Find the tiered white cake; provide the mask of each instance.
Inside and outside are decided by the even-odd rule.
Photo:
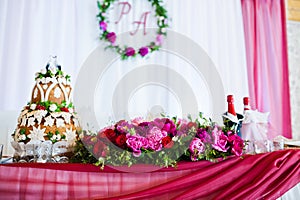
[[[52,57],[46,67],[36,74],[36,83],[33,89],[30,102],[23,109],[18,119],[17,127],[13,135],[14,141],[27,143],[31,141],[42,141],[49,140],[53,143],[61,141],[67,141],[68,146],[72,146],[78,137],[77,133],[80,129],[77,113],[74,112],[74,107],[71,100],[72,88],[70,84],[70,75],[65,75],[61,68],[56,62],[56,57]]]

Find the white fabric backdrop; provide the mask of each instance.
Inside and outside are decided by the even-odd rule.
[[[34,82],[34,74],[44,67],[50,55],[56,55],[65,72],[71,75],[71,79],[74,86],[81,66],[90,54],[97,46],[102,44],[98,39],[98,23],[96,19],[97,9],[96,0],[55,0],[49,1],[43,0],[39,1],[29,0],[25,1],[13,0],[1,0],[0,5],[0,93],[0,112],[9,111],[19,113],[23,106],[29,101]],[[242,98],[248,95],[244,40],[240,0],[201,0],[179,1],[165,0],[170,19],[170,29],[187,36],[203,48],[214,63],[221,76],[225,94],[234,94],[236,101],[236,111],[243,112]],[[158,64],[163,60],[163,64],[169,67],[175,66],[176,59],[166,57],[162,59],[158,52],[148,59]],[[1,141],[8,141],[14,128],[1,120]],[[136,61],[118,62],[121,67],[113,66],[115,71],[122,75],[122,68],[132,65]],[[195,78],[191,72],[189,77],[184,77],[192,82]],[[16,121],[16,114],[12,114],[12,120]],[[224,112],[226,109],[226,100],[224,96]],[[203,106],[204,110],[209,114],[210,110]],[[165,93],[165,98],[170,98],[170,94]],[[203,98],[206,103],[212,100]],[[187,67],[183,66],[181,70],[185,71]],[[198,86],[194,86],[197,90],[202,90]],[[139,101],[143,96],[134,100]],[[147,99],[150,103],[153,99]],[[127,30],[117,30],[121,32]],[[145,102],[145,106],[150,106]],[[169,109],[173,109],[171,104]],[[3,114],[4,117],[9,115]]]

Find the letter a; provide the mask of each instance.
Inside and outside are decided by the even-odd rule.
[[[136,34],[138,30],[140,25],[143,24],[144,26],[144,30],[143,28],[144,32],[144,35],[146,35],[146,29],[147,15],[150,14],[150,11],[146,12],[144,12],[141,16],[140,21],[134,21],[133,24],[137,24],[138,25],[135,31],[134,32],[130,32],[131,35],[135,35]]]

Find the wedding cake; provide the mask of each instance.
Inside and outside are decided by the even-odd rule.
[[[70,76],[65,74],[57,63],[56,61],[56,57],[51,57],[46,67],[36,74],[35,80],[35,84],[32,91],[31,100],[23,109],[18,119],[17,127],[13,135],[14,141],[16,142],[25,144],[34,141],[46,141],[50,140],[53,144],[60,141],[67,141],[68,146],[72,146],[78,138],[78,132],[80,128],[77,114],[74,112],[74,108],[71,97],[72,93],[72,88],[70,82]]]

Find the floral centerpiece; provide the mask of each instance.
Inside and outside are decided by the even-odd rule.
[[[215,161],[221,158],[225,158],[232,155],[241,156],[244,148],[244,141],[235,133],[234,128],[228,127],[221,127],[211,120],[203,117],[201,112],[198,118],[194,120],[190,117],[187,119],[182,119],[165,117],[147,121],[142,118],[137,118],[130,121],[122,120],[95,133],[88,131],[84,131],[80,136],[82,141],[78,141],[72,161],[76,162],[93,163],[102,167],[107,164],[116,166],[121,165],[126,165],[130,166],[137,163],[153,164],[166,167],[171,166],[175,167],[179,160],[188,160],[193,161],[204,160]]]

